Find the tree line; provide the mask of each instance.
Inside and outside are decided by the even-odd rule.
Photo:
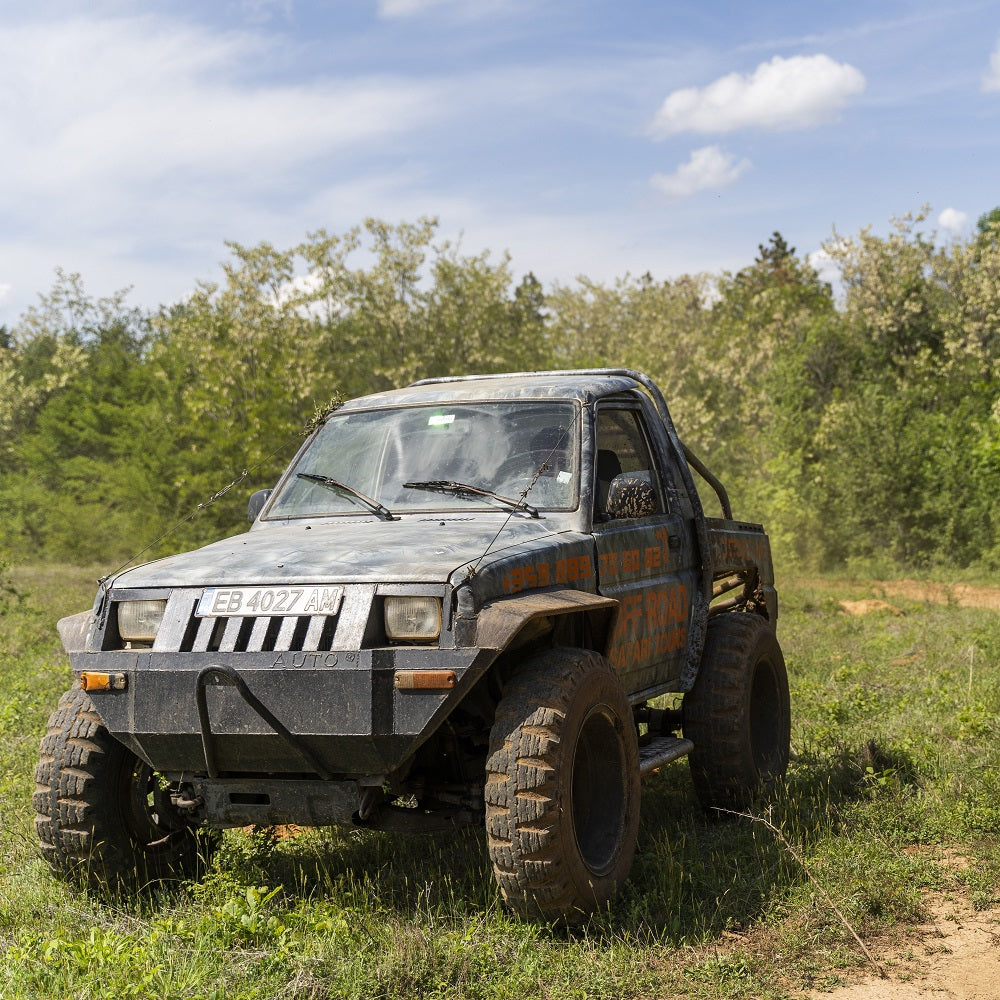
[[[516,278],[507,255],[471,254],[439,238],[434,219],[394,225],[371,219],[339,235],[320,230],[289,249],[231,244],[220,280],[151,312],[130,306],[126,292],[94,299],[77,275],[57,271],[55,285],[10,328],[0,327],[0,549],[8,560],[123,561],[148,546],[151,556],[203,543],[244,526],[248,492],[272,484],[301,442],[304,428],[336,400],[443,374],[606,366],[644,369],[662,385],[682,437],[728,485],[737,517],[765,521],[780,565],[816,569],[847,565],[998,568],[1000,552],[1000,209],[993,210],[967,239],[945,241],[923,231],[925,212],[894,220],[889,235],[834,236],[823,249],[840,277],[832,286],[776,232],[746,267],[734,273],[685,275],[665,282],[645,276],[544,286],[532,273]]]

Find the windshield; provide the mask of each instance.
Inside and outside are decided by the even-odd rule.
[[[448,494],[405,487],[407,483],[434,481],[464,484],[517,500],[528,489],[527,503],[541,509],[568,510],[577,506],[578,410],[574,403],[518,400],[506,402],[424,406],[334,413],[302,454],[272,503],[267,518],[276,518],[368,512],[372,510],[345,490],[326,488],[320,480],[334,480],[397,513],[420,510],[491,509],[479,498],[458,492]]]

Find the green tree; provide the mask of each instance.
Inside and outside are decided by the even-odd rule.
[[[844,320],[857,361],[854,382],[845,385],[824,414],[817,436],[822,489],[817,492],[828,555],[834,559],[887,557],[912,566],[940,561],[964,566],[995,551],[997,522],[993,501],[998,485],[995,451],[1000,335],[997,280],[998,250],[973,242],[942,249],[917,229],[923,214],[896,220],[889,237],[879,238],[866,229],[855,240],[838,240],[827,248],[840,264],[846,290]]]
[[[151,386],[142,383],[142,365],[149,327],[142,313],[125,305],[126,291],[106,299],[90,299],[78,275],[57,274],[55,289],[24,315],[0,364],[0,382],[4,383],[0,420],[4,428],[4,462],[0,480],[0,502],[6,510],[1,529],[9,546],[23,555],[89,559],[123,552],[129,544],[138,505],[152,503],[159,494],[156,482],[142,481],[141,468],[128,449],[143,453],[151,439],[148,405]]]

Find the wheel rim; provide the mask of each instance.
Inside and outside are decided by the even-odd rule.
[[[754,765],[762,781],[766,781],[781,770],[780,763],[783,751],[782,728],[782,702],[775,668],[770,659],[762,658],[755,666],[750,702],[750,737]]]
[[[613,866],[620,845],[626,810],[625,760],[618,720],[607,708],[599,707],[591,711],[582,725],[574,752],[572,790],[572,812],[574,831],[581,858],[592,873],[599,876],[607,873]]]
[[[165,794],[160,785],[160,778],[145,762],[135,759],[122,768],[121,785],[123,816],[130,838],[144,850],[154,852],[169,852],[177,835],[182,833],[172,821],[165,803]]]

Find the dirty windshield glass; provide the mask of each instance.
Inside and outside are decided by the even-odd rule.
[[[268,512],[269,518],[372,512],[345,491],[325,488],[316,478],[331,479],[380,503],[394,514],[417,510],[491,509],[479,499],[462,494],[449,495],[404,487],[405,483],[427,481],[457,482],[518,500],[530,486],[526,502],[540,509],[574,509],[577,503],[578,421],[576,404],[566,403],[521,401],[427,406],[335,413],[301,456]]]

